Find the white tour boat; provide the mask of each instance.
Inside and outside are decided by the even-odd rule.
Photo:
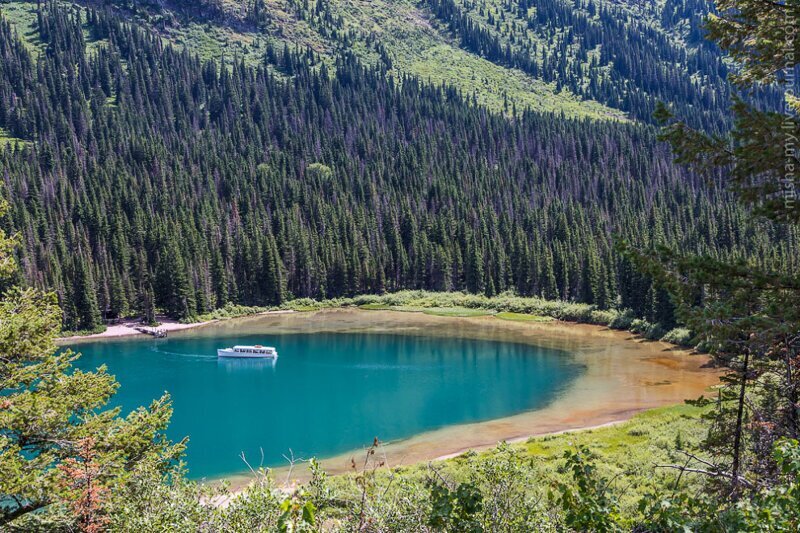
[[[231,348],[217,349],[218,357],[223,358],[264,358],[277,359],[278,355],[276,349],[272,347],[258,345],[250,346],[244,346],[238,345]]]

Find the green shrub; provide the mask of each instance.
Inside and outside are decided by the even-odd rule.
[[[591,321],[592,324],[608,326],[613,322],[619,314],[619,312],[615,310],[593,310],[590,315]]]
[[[300,311],[305,311],[322,309],[324,307],[329,307],[332,305],[326,305],[326,303],[315,300],[311,298],[299,298],[287,302],[282,305],[282,309]]]
[[[660,340],[670,343],[685,347],[692,347],[693,345],[694,335],[688,328],[674,328],[665,334]]]
[[[634,333],[641,335],[650,340],[658,340],[665,336],[665,332],[661,324],[655,323],[655,324],[643,319],[634,319],[629,329]]]
[[[199,316],[189,318],[184,321],[186,323],[191,323],[199,321],[219,320],[223,320],[245,316],[253,315],[271,310],[272,308],[264,307],[237,305],[229,303],[224,307]]]
[[[666,331],[660,323],[650,324],[646,331],[644,333],[645,338],[649,340],[659,340],[665,335]]]
[[[613,329],[623,330],[627,330],[631,329],[633,323],[636,317],[631,309],[627,309],[617,313],[613,320],[609,323],[609,327]]]
[[[609,490],[609,481],[599,476],[594,462],[595,456],[585,446],[579,446],[577,450],[564,452],[565,465],[564,471],[570,473],[572,479],[568,482],[562,482],[557,485],[558,491],[554,496],[551,492],[551,499],[562,509],[565,524],[570,531],[597,531],[608,532],[621,530],[619,525],[620,515],[616,499]]]

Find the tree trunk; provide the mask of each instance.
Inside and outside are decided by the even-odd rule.
[[[789,413],[789,436],[796,439],[798,435],[798,404],[797,391],[794,374],[792,370],[793,361],[792,359],[791,344],[787,336],[784,335],[784,344],[786,352],[785,362],[786,368],[786,388]]]
[[[744,412],[744,408],[747,378],[750,355],[750,351],[748,347],[745,351],[741,379],[740,391],[738,400],[737,415],[737,419],[734,437],[733,461],[732,472],[734,493],[738,491],[740,472],[741,467],[740,462],[742,439],[742,431]]]

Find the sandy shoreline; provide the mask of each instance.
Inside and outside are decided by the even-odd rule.
[[[70,343],[133,336],[144,336],[148,335],[135,328],[143,328],[149,330],[160,330],[168,333],[187,330],[202,327],[219,322],[221,321],[217,319],[213,320],[189,323],[182,323],[166,317],[157,317],[159,326],[144,326],[141,322],[133,320],[123,321],[117,324],[109,325],[106,330],[100,333],[85,335],[78,335],[66,337],[61,337],[55,340],[60,343]],[[277,315],[294,313],[294,310],[281,310],[277,311],[268,311],[251,316]]]
[[[356,332],[484,339],[531,344],[560,350],[586,369],[566,390],[544,408],[498,419],[446,427],[385,444],[382,450],[389,466],[400,466],[457,456],[469,450],[482,450],[496,446],[499,441],[524,441],[531,437],[620,423],[645,410],[681,402],[685,399],[699,397],[708,387],[718,383],[719,371],[708,367],[708,357],[682,350],[666,343],[640,340],[630,333],[599,326],[554,321],[545,323],[508,321],[488,316],[464,318],[434,316],[421,313],[386,311],[367,311],[351,308],[344,308],[277,316],[257,316],[214,323],[188,334],[204,337],[209,336],[256,333],[266,331],[278,335],[285,333]],[[363,459],[364,449],[358,449],[321,459],[320,464],[330,474],[342,474],[351,471],[351,459]],[[254,479],[244,472],[225,476],[234,490],[241,490]],[[294,466],[288,485],[293,486],[308,479],[308,473],[303,466]],[[272,469],[277,480],[287,479],[288,466]]]

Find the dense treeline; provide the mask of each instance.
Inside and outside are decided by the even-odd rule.
[[[0,149],[0,168],[13,208],[6,225],[22,237],[20,264],[28,282],[59,291],[68,329],[95,328],[101,319],[138,313],[151,317],[156,306],[176,317],[193,316],[229,302],[269,306],[294,297],[328,297],[411,288],[496,293],[510,289],[522,294],[632,308],[640,315],[669,327],[673,319],[669,299],[613,251],[609,235],[615,231],[637,244],[663,243],[724,258],[747,256],[760,263],[790,269],[797,236],[782,234],[767,224],[755,225],[723,192],[705,187],[698,178],[675,166],[651,129],[634,125],[564,120],[560,117],[527,113],[513,121],[473,105],[451,89],[427,86],[412,78],[395,79],[345,56],[330,70],[311,51],[269,50],[260,68],[248,68],[235,57],[222,64],[202,61],[104,13],[42,6],[38,26],[45,49],[35,61],[7,23],[0,24],[0,126],[27,143]]]
[[[719,49],[712,43],[703,40],[703,20],[712,8],[706,0],[667,0],[662,7],[641,7],[661,11],[660,17],[640,17],[618,6],[585,0],[573,3],[562,0],[505,0],[501,2],[482,0],[426,0],[431,10],[459,39],[463,47],[496,63],[520,69],[534,76],[570,89],[574,93],[627,112],[640,121],[651,122],[658,101],[669,102],[678,116],[684,117],[692,125],[713,131],[720,131],[729,128],[729,105],[731,90],[727,78],[728,70]],[[776,109],[782,100],[778,91],[766,89],[756,96],[763,104]]]

